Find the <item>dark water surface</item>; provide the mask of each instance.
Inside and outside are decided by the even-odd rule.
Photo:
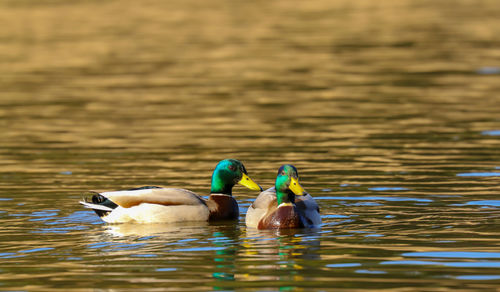
[[[455,291],[500,290],[500,6],[497,1],[190,1],[113,1],[7,0],[0,2],[0,290],[43,291],[69,290],[192,291],[216,290]],[[239,223],[156,225],[104,225],[95,214],[77,205],[81,193],[89,189],[112,190],[148,185],[184,187],[205,195],[209,192],[210,174],[218,160],[230,157],[242,159],[251,176],[264,187],[271,187],[278,167],[284,162],[297,165],[303,186],[317,199],[322,211],[323,224],[319,230],[257,231],[245,228],[242,216]],[[235,193],[243,215],[257,193],[236,186]]]

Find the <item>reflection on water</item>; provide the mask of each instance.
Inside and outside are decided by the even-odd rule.
[[[498,36],[500,6],[494,1],[360,1],[334,0],[251,2],[225,1],[163,1],[131,2],[6,0],[0,3],[0,210],[0,290],[40,291],[73,290],[199,290],[387,290],[494,291],[500,281],[498,254],[500,139]],[[284,163],[294,163],[301,171],[302,182],[320,205],[323,223],[320,230],[260,231],[245,228],[243,221],[212,224],[107,225],[76,203],[85,190],[113,190],[152,185],[188,188],[206,197],[212,169],[221,158],[241,159],[253,177],[265,188],[274,184],[275,170]],[[255,193],[237,186],[234,191],[242,216],[255,198]]]
[[[208,226],[208,222],[190,222],[188,223],[164,224],[112,224],[106,225],[106,232],[114,236],[123,237],[137,236],[140,237],[161,237],[163,241],[169,238],[176,239],[183,239],[192,237]]]

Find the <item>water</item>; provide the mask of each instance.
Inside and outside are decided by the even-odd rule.
[[[498,37],[500,8],[495,1],[308,1],[243,2],[239,1],[147,1],[143,2],[93,1],[21,1],[0,2],[0,290],[42,291],[93,290],[298,290],[491,291],[500,289],[499,208],[500,131]],[[85,190],[115,190],[147,185],[185,187],[207,196],[211,172],[218,160],[230,157],[242,159],[251,177],[265,187],[272,186],[278,167],[284,162],[297,165],[303,186],[315,197],[321,209],[323,224],[318,230],[258,231],[245,228],[242,216],[238,223],[157,225],[107,225],[76,203]],[[258,194],[237,186],[235,192],[242,214]]]

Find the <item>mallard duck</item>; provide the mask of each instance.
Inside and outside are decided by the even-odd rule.
[[[239,215],[238,205],[232,194],[233,186],[238,183],[252,190],[262,191],[261,187],[250,178],[244,166],[240,161],[233,159],[225,159],[218,163],[212,175],[210,196],[207,201],[193,192],[185,189],[154,187],[148,186],[129,190],[106,192],[89,192],[87,198],[79,202],[84,206],[94,210],[101,219],[108,223],[124,223],[128,222],[139,223],[162,223],[192,221],[210,221],[232,219],[237,219]]]
[[[275,229],[311,227],[318,226],[321,222],[318,205],[310,194],[306,193],[298,181],[298,173],[296,167],[289,164],[285,164],[279,168],[275,184],[275,186],[261,193],[248,209],[246,216],[246,226],[261,229]]]

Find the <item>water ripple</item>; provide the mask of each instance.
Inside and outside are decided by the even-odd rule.
[[[336,268],[351,267],[357,267],[362,265],[359,263],[340,263],[338,264],[327,264],[326,267]]]
[[[399,202],[406,201],[427,202],[433,202],[433,200],[429,199],[416,198],[404,197],[380,197],[382,196],[373,197],[369,196],[365,197],[347,197],[325,196],[321,196],[319,197],[315,197],[315,200],[349,200],[364,201],[368,200],[373,201],[388,201]]]
[[[465,205],[478,205],[485,206],[500,207],[500,200],[483,200],[479,201],[470,201],[465,203]]]
[[[402,260],[403,261],[388,261],[382,262],[379,264],[388,265],[432,265],[452,267],[471,268],[500,268],[500,262],[481,261],[477,262],[447,262],[425,261],[414,261],[410,260],[406,261]]]
[[[51,247],[40,247],[42,248],[37,248],[25,250],[23,250],[17,251],[20,253],[30,253],[43,251],[52,250],[55,248]]]
[[[462,177],[498,177],[500,176],[500,172],[475,172],[471,173],[461,173],[457,174],[457,176]]]
[[[214,251],[227,249],[224,247],[195,247],[197,248],[192,248],[174,249],[173,249],[169,251],[176,252],[187,252],[204,251]]]
[[[456,279],[463,280],[498,280],[500,279],[500,275],[463,275],[461,276],[457,276]]]
[[[483,131],[482,133],[483,135],[496,136],[500,136],[500,130],[489,130],[487,131]]]
[[[376,191],[401,191],[410,190],[410,189],[403,187],[370,187],[369,190]]]
[[[414,257],[425,257],[448,258],[463,258],[467,259],[474,258],[482,258],[486,259],[491,258],[500,258],[500,253],[492,252],[477,252],[455,251],[445,252],[441,251],[437,251],[433,252],[416,252],[404,253],[403,256]]]

